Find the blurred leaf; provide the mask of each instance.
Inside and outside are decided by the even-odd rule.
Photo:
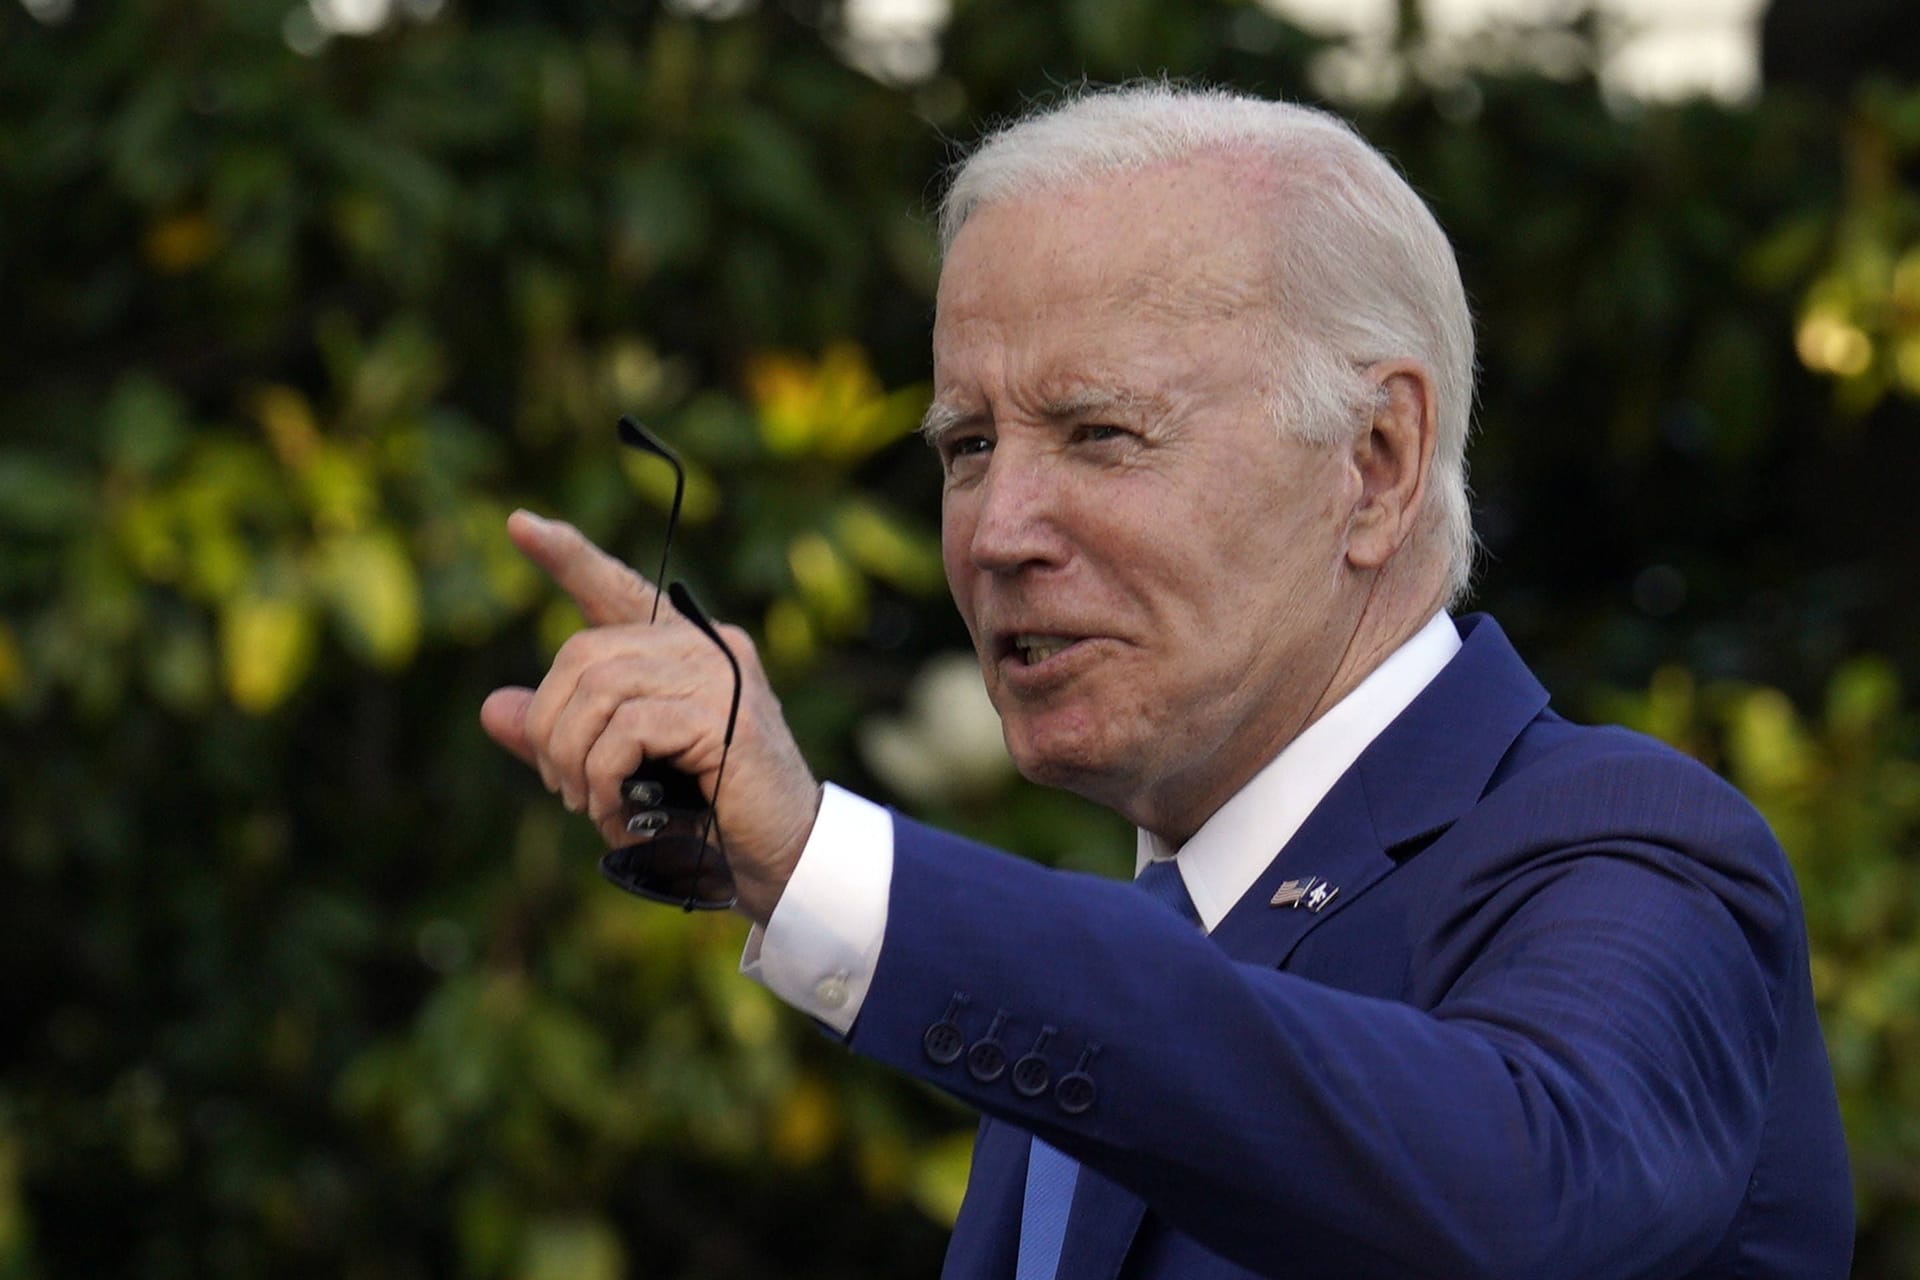
[[[894,441],[916,425],[927,396],[920,389],[884,394],[862,351],[851,343],[830,344],[817,363],[791,355],[771,353],[755,357],[747,372],[749,390],[760,416],[763,440],[775,455],[817,454],[837,460],[857,460]]]
[[[770,1150],[776,1160],[793,1165],[810,1165],[824,1156],[836,1138],[838,1127],[837,1105],[833,1093],[817,1078],[804,1076],[797,1079],[777,1106],[768,1139]]]
[[[80,529],[90,522],[98,504],[92,481],[80,468],[20,450],[0,451],[0,524],[22,533],[55,535]]]
[[[102,446],[112,465],[140,475],[153,475],[174,464],[186,444],[189,430],[185,405],[178,394],[165,384],[146,374],[132,374],[120,380],[105,408],[102,426]]]
[[[186,211],[163,217],[149,229],[144,242],[144,251],[150,266],[163,275],[183,274],[202,265],[218,251],[221,236],[217,227],[202,211]]]
[[[834,511],[833,526],[836,541],[866,573],[910,593],[925,594],[938,592],[944,584],[944,570],[937,541],[914,530],[872,503],[849,499]]]
[[[1826,721],[1832,732],[1845,737],[1860,737],[1886,728],[1899,709],[1900,692],[1897,674],[1890,663],[1878,658],[1861,658],[1848,663],[1833,675],[1826,701]]]
[[[605,1223],[584,1219],[543,1219],[529,1224],[516,1274],[524,1280],[620,1280],[625,1274],[624,1252],[617,1236]]]
[[[806,667],[814,661],[818,651],[818,638],[805,610],[794,600],[780,599],[772,602],[768,607],[763,625],[769,661],[778,669],[793,669]]]
[[[145,669],[147,684],[160,704],[175,712],[192,713],[204,710],[217,693],[217,668],[210,638],[191,622],[176,622],[157,629],[146,648]]]
[[[323,540],[319,545],[316,584],[322,598],[329,604],[349,648],[371,664],[391,670],[405,665],[413,656],[422,635],[420,597],[413,565],[397,535],[385,529],[356,534],[345,534]]]
[[[319,427],[312,408],[305,396],[293,388],[282,386],[268,386],[254,396],[254,409],[275,455],[284,467],[296,472],[307,470],[322,447]]]
[[[241,710],[263,715],[281,704],[299,686],[314,653],[314,621],[309,606],[295,598],[243,592],[222,607],[220,629],[224,680],[229,697]]]
[[[828,539],[818,533],[807,533],[794,538],[788,545],[787,562],[801,601],[829,634],[845,636],[865,624],[868,593],[865,581]]]

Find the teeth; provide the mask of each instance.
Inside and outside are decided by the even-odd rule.
[[[1067,637],[1036,635],[1024,635],[1015,638],[1015,646],[1022,654],[1028,665],[1038,664],[1048,659],[1073,643],[1072,639]]]

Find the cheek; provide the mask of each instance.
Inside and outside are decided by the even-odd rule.
[[[950,596],[958,614],[977,646],[979,637],[973,605],[975,593],[973,585],[974,579],[964,560],[948,556],[944,558],[945,574]]]
[[[1243,580],[1239,592],[1242,598],[1264,599],[1267,593],[1259,590],[1262,583],[1276,584],[1283,592],[1315,586],[1330,579],[1342,560],[1343,533],[1341,495],[1330,484],[1325,488],[1298,487],[1244,513],[1232,523],[1230,535],[1216,547],[1215,564],[1231,567],[1229,571]]]
[[[970,593],[967,550],[971,537],[971,530],[950,505],[943,508],[942,519],[941,548],[944,572],[951,596],[964,619],[971,629],[972,620],[968,607]]]

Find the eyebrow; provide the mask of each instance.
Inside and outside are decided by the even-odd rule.
[[[920,427],[920,435],[929,446],[937,446],[944,437],[965,426],[985,420],[985,414],[979,411],[963,409],[936,401],[931,403],[923,415]]]
[[[1038,406],[1039,416],[1051,422],[1066,422],[1088,418],[1116,410],[1145,410],[1156,415],[1166,412],[1168,405],[1164,397],[1115,387],[1089,386],[1080,389],[1046,397]],[[934,401],[922,417],[920,434],[929,445],[937,446],[942,439],[955,431],[989,421],[988,411]]]

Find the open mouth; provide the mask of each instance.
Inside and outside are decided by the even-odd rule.
[[[1008,650],[1025,666],[1031,667],[1039,665],[1076,643],[1077,637],[1024,633],[1011,636]]]

